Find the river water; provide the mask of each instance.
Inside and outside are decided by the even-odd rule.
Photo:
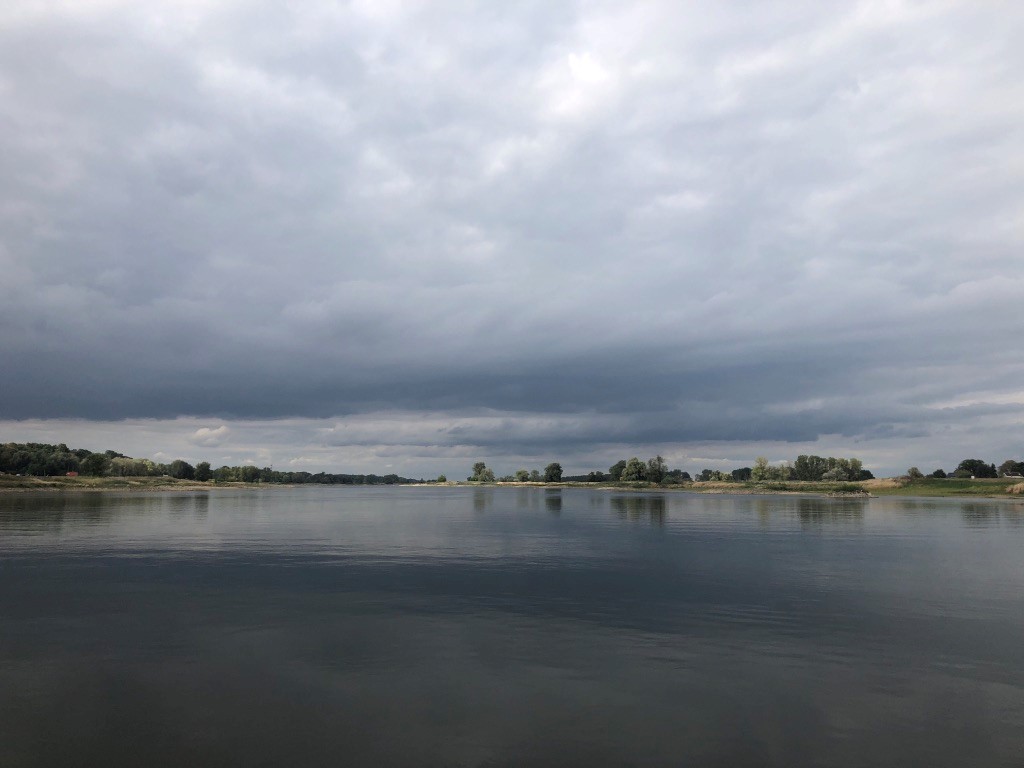
[[[364,765],[427,766],[1021,766],[1024,762],[1024,504],[997,500],[844,499],[639,493],[578,489],[427,487],[303,487],[160,494],[0,494],[0,766]]]

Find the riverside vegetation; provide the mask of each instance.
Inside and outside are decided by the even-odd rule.
[[[513,474],[499,476],[482,461],[474,463],[467,484],[551,484],[644,489],[659,488],[718,493],[802,493],[943,496],[986,496],[1024,493],[1024,462],[1008,459],[999,466],[979,459],[965,459],[949,473],[939,468],[927,476],[914,466],[898,478],[875,479],[859,459],[801,455],[793,462],[772,463],[759,456],[753,466],[724,471],[705,468],[693,476],[680,469],[669,469],[661,455],[644,461],[636,457],[620,460],[604,472],[595,470],[585,475],[564,475],[560,462],[551,462],[542,470],[517,469]],[[262,484],[392,485],[449,482],[443,474],[433,481],[375,474],[285,472],[249,465],[212,467],[207,461],[193,465],[182,459],[164,463],[130,457],[115,451],[94,452],[86,449],[69,449],[66,444],[0,443],[0,489],[113,489],[160,490],[170,488],[207,487],[211,485]]]
[[[180,458],[165,464],[131,457],[115,451],[93,452],[86,449],[70,449],[66,444],[18,443],[0,443],[0,487],[28,487],[39,486],[43,477],[47,484],[62,487],[153,487],[194,483],[303,484],[386,485],[424,482],[391,474],[318,473],[281,471],[249,465],[212,468],[209,462],[199,462],[195,466]]]

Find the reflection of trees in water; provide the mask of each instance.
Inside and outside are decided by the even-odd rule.
[[[633,520],[640,520],[647,517],[650,522],[659,525],[664,523],[666,509],[665,498],[661,496],[612,496],[610,500],[613,511],[621,517]]]
[[[866,500],[858,498],[821,498],[791,497],[776,495],[755,497],[749,502],[737,501],[737,510],[751,512],[756,514],[762,527],[768,527],[773,519],[786,518],[795,515],[803,526],[846,525],[862,523],[866,512]]]
[[[561,513],[562,509],[562,498],[561,489],[545,489],[545,507],[548,512],[557,515]]]
[[[179,496],[171,496],[166,499],[166,509],[173,518],[193,518],[202,520],[206,518],[209,510],[209,493],[202,493]]]
[[[841,524],[846,525],[863,522],[865,512],[866,502],[861,499],[816,499],[802,498],[797,500],[797,512],[802,525],[810,525]]]
[[[765,498],[756,498],[751,504],[749,508],[755,512],[762,527],[767,528],[770,523],[773,509],[777,511],[778,508],[774,506]]]
[[[538,509],[538,495],[534,488],[516,488],[516,504],[518,509]]]
[[[933,499],[909,498],[900,498],[892,503],[892,513],[908,516],[914,516],[931,513],[945,516],[957,511],[967,527],[988,527],[1003,525],[1015,528],[1024,527],[1024,503],[1008,504],[1002,500],[978,500],[972,501],[964,499],[943,498]]]
[[[22,494],[0,497],[0,530],[43,531],[58,531],[67,526],[90,526],[108,523],[121,517],[165,514],[173,518],[192,517],[205,520],[209,510],[210,496],[207,492],[178,494],[113,494],[101,492],[50,495]]]
[[[493,490],[481,488],[475,488],[473,495],[473,503],[474,511],[478,513],[483,513],[491,506],[493,499]]]
[[[1024,526],[1024,507],[1016,505],[1007,509],[996,503],[961,503],[960,508],[960,513],[966,525],[979,528],[996,526],[1004,523],[1014,528]]]

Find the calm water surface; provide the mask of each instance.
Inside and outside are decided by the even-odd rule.
[[[668,495],[532,488],[304,488],[179,494],[0,495],[0,766],[283,765],[510,766],[716,765],[729,766],[1024,766],[1024,504],[998,501]]]

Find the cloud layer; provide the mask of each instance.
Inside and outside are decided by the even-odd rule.
[[[388,446],[407,473],[436,467],[427,447],[532,457],[575,455],[582,466],[605,458],[604,447],[659,446],[689,457],[697,446],[716,446],[720,458],[774,444],[849,445],[881,457],[927,443],[936,461],[951,462],[967,440],[999,458],[1020,453],[1024,260],[1024,97],[1023,10],[979,4],[789,3],[785,8],[733,3],[520,4],[514,8],[416,3],[129,4],[110,2],[21,4],[0,12],[0,413],[10,440],[30,431],[26,418],[122,424],[160,423],[197,449],[217,448],[246,434],[238,425],[303,424],[303,437],[265,443],[271,457],[321,456],[322,468],[359,461],[358,446]]]

